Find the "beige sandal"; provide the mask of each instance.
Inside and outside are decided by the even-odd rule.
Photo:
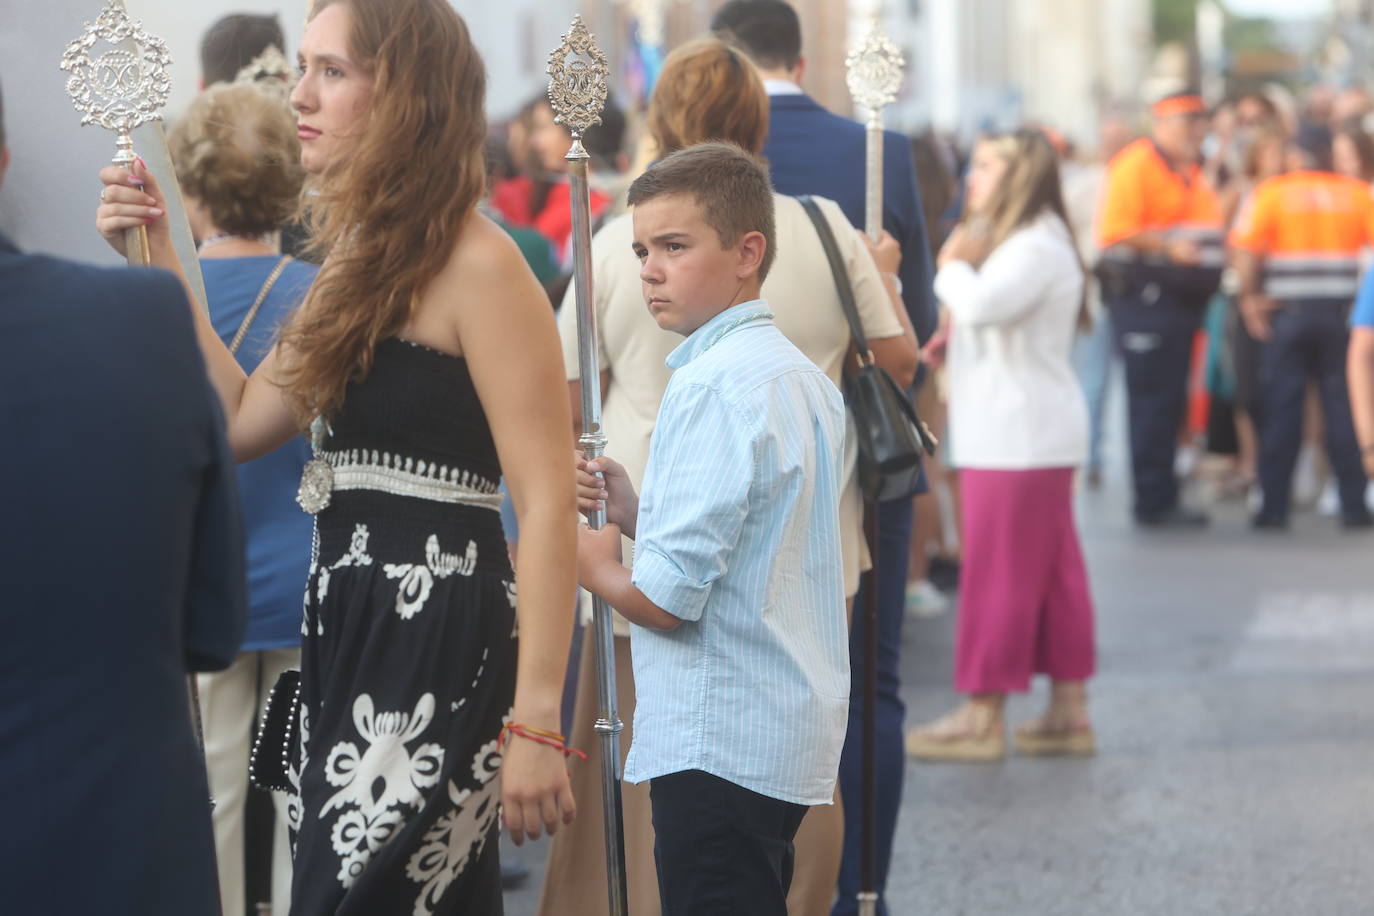
[[[1001,760],[1006,754],[1004,727],[1001,715],[985,705],[969,703],[933,722],[908,731],[905,740],[906,755],[920,760],[958,762],[983,762]]]
[[[1026,756],[1091,756],[1095,754],[1095,735],[1091,724],[1085,721],[1064,721],[1047,713],[1018,727],[1014,733],[1014,743],[1017,753]]]

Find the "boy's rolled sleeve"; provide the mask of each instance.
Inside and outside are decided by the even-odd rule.
[[[755,434],[751,425],[710,387],[689,384],[668,392],[654,436],[639,511],[632,582],[651,602],[681,620],[700,620],[715,581],[726,571],[747,515],[749,491],[755,475]]]

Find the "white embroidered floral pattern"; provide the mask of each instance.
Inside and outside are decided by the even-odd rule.
[[[368,553],[369,530],[365,524],[356,524],[348,552],[329,568],[336,569],[351,566],[371,566],[374,560]]]
[[[325,779],[339,789],[320,810],[321,820],[337,808],[339,812],[331,831],[331,843],[342,864],[336,877],[345,888],[350,887],[375,853],[391,839],[404,821],[405,809],[420,809],[424,791],[438,784],[444,751],[438,743],[423,743],[412,754],[405,746],[420,737],[434,720],[435,695],[426,692],[417,702],[413,712],[376,712],[370,694],[359,695],[353,706],[354,725],[366,745],[362,753],[353,741],[341,741],[332,748],[324,766]]]
[[[432,590],[435,578],[443,579],[453,575],[471,576],[474,572],[477,558],[477,546],[475,541],[469,540],[464,557],[441,552],[437,535],[431,534],[426,543],[426,564],[385,564],[383,569],[388,579],[401,579],[395,604],[395,610],[402,619],[409,620],[422,609]]]
[[[437,784],[443,756],[443,747],[436,743],[422,744],[413,755],[404,746],[420,736],[433,720],[436,703],[433,693],[425,693],[418,701],[413,712],[376,712],[369,694],[359,694],[353,705],[354,726],[368,745],[362,753],[352,741],[341,741],[331,750],[325,765],[325,778],[331,785],[341,787],[322,808],[321,817],[333,810],[356,806],[370,818],[397,804],[418,809],[422,800],[422,791]]]
[[[498,775],[502,757],[498,739],[482,746],[473,759],[472,772],[479,788],[460,790],[451,779],[446,786],[453,809],[441,817],[423,837],[423,844],[407,864],[406,875],[423,886],[412,910],[412,916],[431,916],[446,891],[472,860],[480,856],[500,809]]]

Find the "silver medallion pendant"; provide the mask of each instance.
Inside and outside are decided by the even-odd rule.
[[[296,500],[303,510],[312,515],[316,515],[328,506],[331,500],[334,482],[333,467],[325,460],[313,457],[303,468],[300,486]]]

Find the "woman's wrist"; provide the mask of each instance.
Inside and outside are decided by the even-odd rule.
[[[894,272],[884,272],[883,275],[884,279],[890,280],[895,287],[898,296],[903,295],[903,284],[899,275]]]
[[[512,721],[540,728],[556,730],[560,727],[561,713],[561,692],[558,696],[548,697],[537,697],[530,699],[517,699],[512,708]]]

